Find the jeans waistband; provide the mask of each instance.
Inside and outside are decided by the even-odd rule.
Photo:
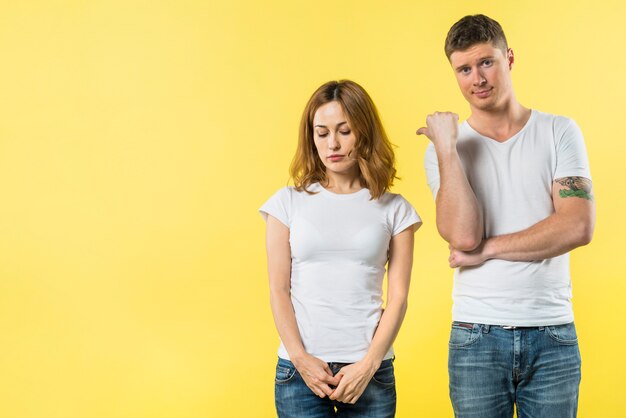
[[[327,362],[327,363],[331,369],[334,367],[338,367],[340,368],[347,365],[351,364],[353,363],[347,362]],[[387,367],[393,364],[394,359],[395,361],[395,355],[393,358],[387,359],[382,361],[380,367],[380,368]],[[278,359],[278,363],[279,365],[288,366],[293,366],[293,363],[291,361],[279,357]]]
[[[460,326],[465,328],[472,329],[476,327],[480,327],[485,333],[489,332],[491,328],[498,328],[506,330],[536,330],[543,331],[546,327],[568,325],[572,323],[564,324],[545,325],[539,326],[525,326],[503,325],[498,325],[486,324],[474,323],[459,321],[453,321],[452,325]]]

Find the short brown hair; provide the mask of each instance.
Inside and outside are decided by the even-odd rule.
[[[462,51],[478,43],[491,43],[493,46],[502,50],[505,56],[508,49],[507,41],[501,25],[496,21],[482,14],[470,15],[464,17],[458,21],[450,28],[445,41],[445,52],[449,61],[452,53],[456,51]]]
[[[395,158],[392,146],[385,132],[376,108],[368,93],[358,84],[350,80],[329,81],[317,89],[310,98],[303,112],[300,125],[298,146],[290,168],[290,173],[297,191],[308,191],[307,187],[316,182],[323,182],[327,180],[325,167],[318,155],[314,141],[314,130],[313,121],[316,111],[324,104],[335,101],[341,105],[356,136],[356,144],[355,148],[361,184],[369,190],[373,199],[377,199],[390,189],[396,176]]]

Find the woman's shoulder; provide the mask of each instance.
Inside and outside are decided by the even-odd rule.
[[[394,205],[401,204],[408,201],[400,194],[387,191],[378,199],[381,203]]]
[[[318,184],[317,183],[307,186],[300,191],[298,188],[292,185],[285,186],[279,189],[274,193],[272,197],[276,199],[283,200],[290,200],[302,198],[305,198],[312,195],[306,191],[315,193],[319,191],[317,188]]]

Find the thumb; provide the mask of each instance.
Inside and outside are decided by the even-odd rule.
[[[417,135],[424,135],[428,136],[429,132],[427,127],[420,127],[416,132]]]
[[[327,363],[324,363],[323,368],[326,374],[332,377],[333,375],[333,374],[330,368]]]
[[[333,377],[333,383],[331,383],[335,386],[339,385],[340,382],[344,374],[340,371],[334,376]]]

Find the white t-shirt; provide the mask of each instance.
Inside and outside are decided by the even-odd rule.
[[[573,120],[533,110],[528,121],[521,131],[506,141],[501,143],[478,134],[466,121],[460,125],[457,149],[467,177],[483,211],[486,238],[526,229],[553,214],[552,188],[554,179],[572,176],[591,178],[584,141],[580,130]],[[573,321],[569,264],[569,253],[557,257],[531,262],[515,262],[493,259],[479,266],[455,269],[453,296],[453,320],[458,321],[496,325],[529,326],[557,325]],[[440,181],[436,154],[432,142],[426,150],[425,165],[429,185],[434,196],[438,193]]]
[[[335,194],[314,183],[308,190],[318,193],[311,195],[305,192],[298,192],[292,187],[284,187],[273,196],[259,209],[265,220],[270,214],[290,229],[291,267],[291,298],[301,338],[306,352],[327,362],[355,362],[361,360],[366,354],[382,314],[382,285],[391,237],[421,221],[413,207],[399,194],[386,193],[377,200],[371,200],[368,188],[351,194]],[[278,353],[281,358],[290,359],[282,341]],[[391,358],[394,352],[391,348],[384,359]]]

